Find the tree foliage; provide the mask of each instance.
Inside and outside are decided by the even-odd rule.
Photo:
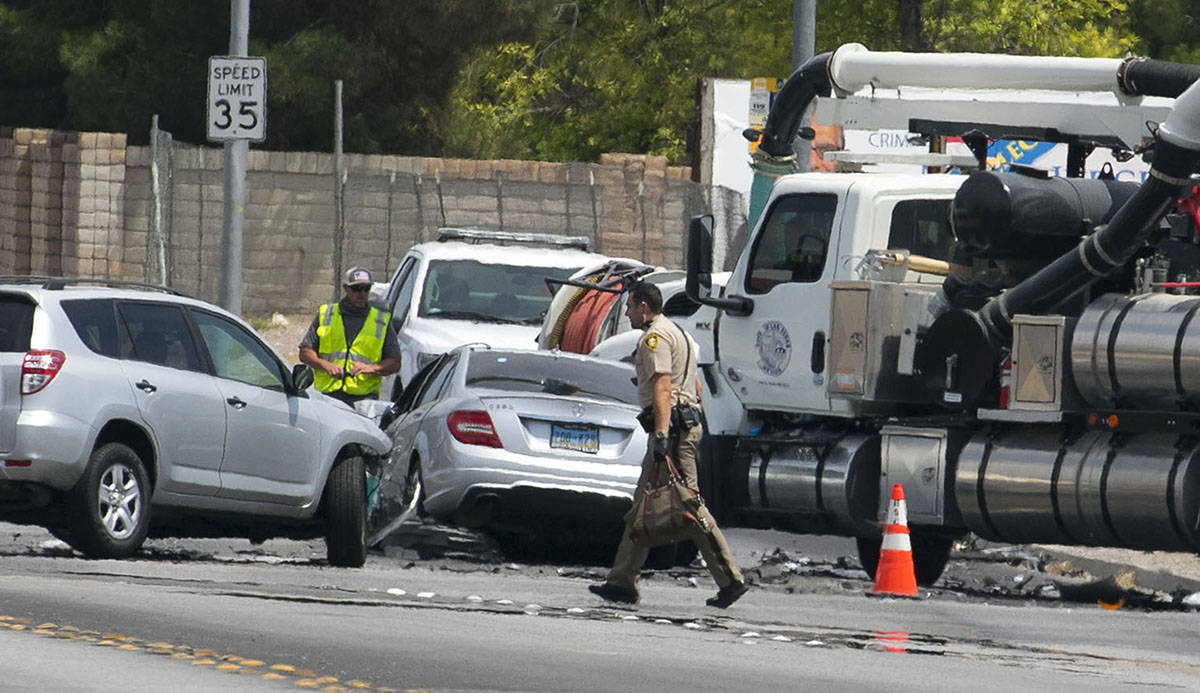
[[[1200,0],[1140,0],[1130,3],[1129,12],[1131,23],[1138,38],[1136,49],[1139,54],[1170,61],[1189,63],[1200,63]]]
[[[1120,57],[1133,45],[1134,35],[1130,32],[1125,2],[1116,0],[864,0],[860,3],[841,0],[821,0],[817,7],[818,22],[817,33],[818,50],[827,50],[847,42],[859,42],[874,50],[999,53],[1033,55],[1059,55]]]
[[[436,134],[448,91],[461,64],[476,46],[519,38],[550,0],[404,0],[251,0],[249,54],[267,57],[269,104],[266,148],[330,149],[333,138],[333,82],[343,80],[347,149],[362,152],[438,153]],[[229,2],[217,0],[107,0],[103,3],[74,0],[0,0],[0,124],[125,131],[133,142],[146,142],[152,114],[160,114],[160,126],[186,141],[205,141],[207,57],[229,54]]]
[[[697,77],[786,74],[791,32],[778,31],[790,14],[790,5],[768,0],[709,0],[693,3],[671,3],[664,0],[581,0],[557,5],[538,28],[538,40],[482,48],[474,54],[453,91],[446,129],[447,150],[455,154],[554,160],[591,159],[608,150],[664,155],[676,163],[683,158],[695,100]]]
[[[449,150],[460,155],[550,159],[590,158],[600,152],[618,150],[664,155],[674,162],[685,160],[687,127],[691,123],[696,79],[704,76],[747,77],[766,75],[786,76],[790,41],[791,0],[725,1],[670,3],[660,0],[579,0],[558,5],[553,19],[538,27],[538,40],[482,47],[475,53],[452,93],[445,140]],[[1124,4],[1112,0],[827,0],[818,3],[817,50],[829,50],[845,42],[858,41],[875,50],[970,51],[1093,56],[1122,54],[1134,43],[1123,14]]]
[[[250,54],[266,56],[269,78],[267,148],[329,150],[333,139],[333,81],[344,80],[345,148],[360,152],[592,161],[605,150],[665,155],[673,162],[687,161],[699,77],[787,76],[791,40],[792,0],[251,0]],[[204,142],[207,58],[229,52],[228,0],[0,0],[0,124],[125,131],[134,143],[145,142],[152,114],[160,114],[160,125],[185,141]],[[1132,50],[1152,57],[1185,62],[1200,61],[1200,39],[1196,39],[1200,0],[818,0],[817,52],[858,41],[873,50],[963,51],[1118,57]]]

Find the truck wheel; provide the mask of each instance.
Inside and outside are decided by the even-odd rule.
[[[882,536],[877,534],[869,537],[855,537],[859,560],[863,570],[867,573],[868,579],[873,581],[878,563],[880,553]]]
[[[69,495],[70,512],[69,531],[64,533],[72,547],[91,558],[124,558],[134,554],[141,546],[147,535],[150,519],[150,485],[143,463],[133,449],[121,443],[108,443],[93,452],[83,475]]]
[[[936,533],[910,532],[910,539],[916,582],[922,586],[932,586],[940,577],[948,561],[954,539]],[[856,537],[859,560],[869,579],[873,580],[879,561],[882,536],[876,535],[871,537]]]
[[[701,439],[698,450],[697,471],[699,490],[709,511],[719,525],[728,521],[729,517],[728,499],[729,495],[724,486],[721,467],[718,463],[718,459],[727,458],[732,454],[732,439],[728,436],[716,436],[705,434]]]
[[[362,458],[357,456],[347,456],[334,465],[327,480],[323,501],[326,516],[327,528],[326,536],[327,558],[330,565],[342,567],[362,567],[366,558],[366,487],[365,470]]]
[[[954,542],[953,538],[938,534],[916,532],[909,534],[912,544],[915,574],[917,583],[922,586],[932,586],[939,578],[943,572],[948,561],[951,549]]]

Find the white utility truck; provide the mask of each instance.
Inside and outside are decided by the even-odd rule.
[[[1200,248],[1190,200],[1200,147],[1200,67],[1150,61],[1018,56],[875,53],[854,43],[815,58],[790,77],[774,103],[759,145],[759,170],[785,172],[802,115],[815,98],[817,121],[862,129],[898,127],[931,139],[961,138],[975,156],[929,155],[929,166],[959,167],[959,174],[800,173],[779,176],[722,291],[710,290],[711,218],[697,217],[689,229],[688,296],[718,312],[701,345],[709,436],[701,458],[701,491],[723,523],[857,536],[862,564],[872,573],[878,559],[880,525],[892,484],[904,486],[918,582],[929,585],[941,575],[953,541],[969,532],[994,540],[1200,551],[1200,320],[1192,320],[1200,310]],[[1038,171],[984,171],[988,140],[1051,141],[1069,145],[1068,168],[1078,177],[1092,148],[1148,157],[1152,167],[1145,184],[1050,176]]]

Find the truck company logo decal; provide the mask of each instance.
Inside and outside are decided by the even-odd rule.
[[[785,326],[777,321],[766,321],[760,328],[756,336],[756,345],[759,357],[757,364],[760,369],[769,376],[779,376],[786,370],[790,362],[791,348],[790,336]]]

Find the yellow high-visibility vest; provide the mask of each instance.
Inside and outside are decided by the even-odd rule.
[[[341,365],[346,375],[341,378],[335,378],[318,369],[314,369],[314,385],[321,392],[331,392],[342,391],[349,395],[370,395],[379,393],[381,376],[362,374],[354,376],[349,375],[350,365],[355,362],[372,364],[380,362],[387,327],[391,318],[390,313],[371,307],[361,328],[348,349],[345,338],[345,330],[338,303],[320,305],[317,328],[318,344],[317,352],[320,358]]]

